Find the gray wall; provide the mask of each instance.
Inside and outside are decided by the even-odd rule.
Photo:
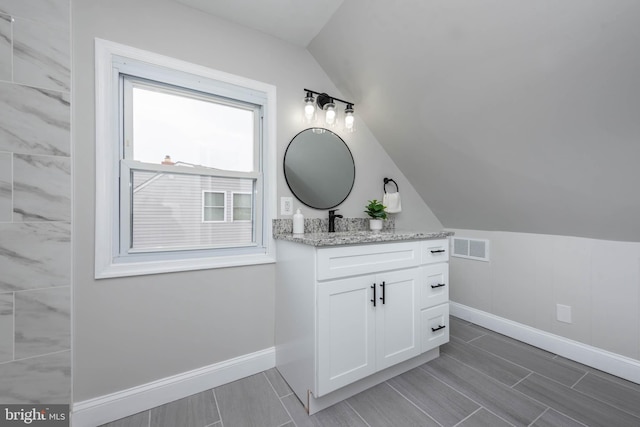
[[[74,153],[74,234],[79,237],[74,241],[74,402],[81,401],[274,346],[274,265],[269,265],[114,279],[94,280],[94,146],[94,36],[276,85],[277,89],[278,196],[290,196],[280,165],[289,140],[304,128],[301,121],[301,108],[304,86],[341,95],[306,50],[220,20],[167,0],[110,1],[84,0],[73,3]],[[397,180],[403,190],[403,212],[396,218],[401,227],[440,230],[441,225],[365,126],[360,123],[358,132],[344,137],[356,160],[356,183],[350,198],[340,207],[344,216],[361,217],[367,199],[382,197],[382,177],[389,176]],[[325,217],[327,212],[302,209],[307,217]]]
[[[491,259],[489,263],[452,257],[450,263],[451,300],[507,319],[640,361],[640,243],[610,241],[585,238],[549,235],[455,229],[456,236],[489,239]],[[557,303],[571,307],[572,323],[557,321]]]
[[[635,0],[445,1],[405,0],[399,3],[382,0],[346,0],[308,48],[336,85],[362,106],[359,110],[376,137],[446,227],[578,236],[611,240],[640,241],[640,200],[637,189],[640,176],[637,160],[640,156],[640,85],[636,82],[640,71],[639,2]]]
[[[70,44],[69,0],[53,0],[46,2],[24,2],[0,0],[0,403],[70,403],[70,371],[71,221]]]

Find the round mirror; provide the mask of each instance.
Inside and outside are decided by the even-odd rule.
[[[326,129],[312,128],[301,132],[292,139],[287,148],[284,158],[284,172],[286,181],[294,196],[307,206],[317,209],[328,209],[338,206],[347,198],[353,186],[355,178],[355,166],[352,154],[343,140],[336,134]]]

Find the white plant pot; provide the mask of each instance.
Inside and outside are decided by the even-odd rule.
[[[370,230],[373,231],[378,231],[382,230],[383,224],[383,220],[379,219],[370,219]]]

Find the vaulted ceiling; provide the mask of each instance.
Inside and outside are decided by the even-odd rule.
[[[299,0],[175,0],[178,2],[210,14],[224,18],[230,21],[271,35],[297,45],[306,47],[309,43],[319,32],[343,2],[344,0],[303,1]]]
[[[343,94],[356,103],[356,115],[363,120],[445,227],[526,232],[640,241],[640,6],[637,0],[374,0],[333,1],[332,5],[317,16],[322,28],[308,28],[309,50]],[[276,0],[293,8],[309,6],[307,1]],[[286,20],[274,16],[271,25],[286,27]],[[274,35],[299,43],[303,36]],[[178,0],[185,3],[208,0]],[[253,0],[257,4],[276,2]]]

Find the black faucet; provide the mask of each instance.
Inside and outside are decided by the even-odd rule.
[[[335,232],[335,218],[343,218],[343,216],[335,213],[338,209],[333,209],[335,210],[329,210],[329,219],[328,232]]]

